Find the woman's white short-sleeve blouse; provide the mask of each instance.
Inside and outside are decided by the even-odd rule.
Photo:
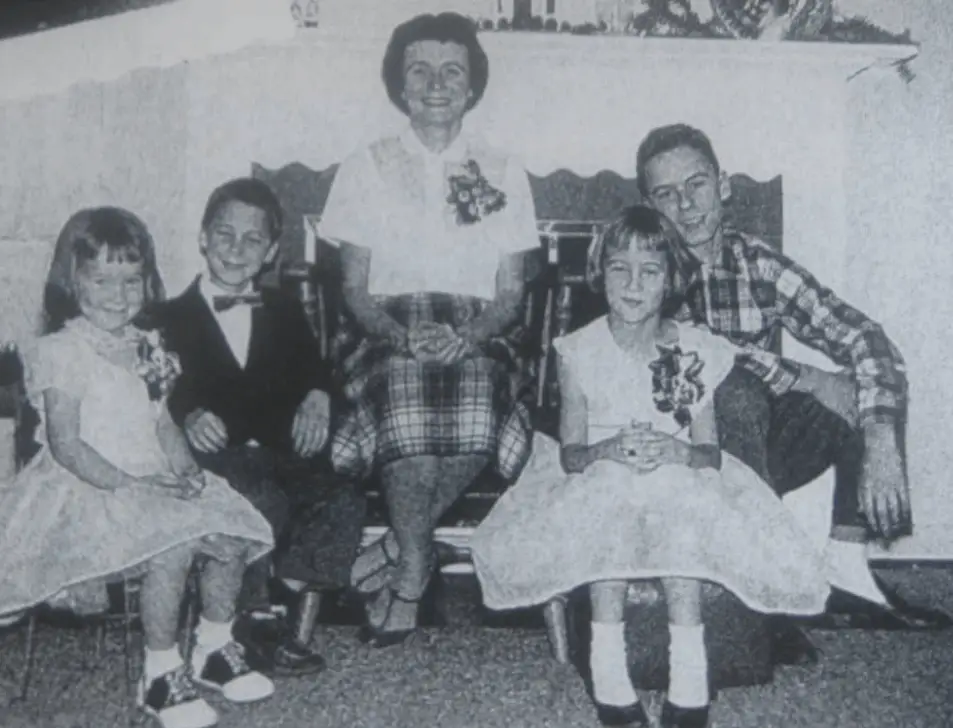
[[[502,257],[539,246],[532,196],[526,170],[511,157],[465,131],[440,155],[427,150],[410,128],[400,135],[381,139],[349,156],[339,168],[323,212],[319,230],[322,237],[332,242],[343,241],[372,250],[368,289],[373,295],[395,295],[418,292],[439,292],[492,299],[495,293],[495,277]],[[462,172],[464,162],[475,161],[488,183],[505,194],[506,206],[470,224],[459,224],[454,205],[448,201],[451,176]]]

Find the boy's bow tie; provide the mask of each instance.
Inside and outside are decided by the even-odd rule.
[[[255,306],[261,304],[261,295],[258,293],[246,293],[244,294],[222,295],[213,296],[213,307],[215,311],[221,313],[229,310],[238,305],[246,305]]]

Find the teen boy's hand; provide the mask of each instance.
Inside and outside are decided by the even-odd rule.
[[[311,390],[298,407],[292,426],[292,439],[295,452],[302,457],[310,457],[318,453],[324,446],[328,439],[330,420],[330,399],[326,392],[318,390]]]
[[[864,427],[865,447],[860,488],[860,505],[870,527],[877,537],[889,541],[908,531],[912,521],[909,486],[893,424],[874,423]]]
[[[201,452],[208,453],[216,453],[225,448],[228,442],[228,433],[224,422],[218,416],[211,412],[203,409],[197,409],[187,415],[184,421],[184,430],[191,445]]]

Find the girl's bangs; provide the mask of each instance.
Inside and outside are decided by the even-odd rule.
[[[117,240],[100,240],[87,235],[76,241],[75,249],[77,260],[83,262],[96,259],[101,255],[105,247],[106,251],[105,261],[112,263],[144,263],[143,251],[135,238],[125,236]]]
[[[630,230],[620,235],[612,235],[606,242],[604,253],[604,257],[633,249],[638,251],[663,252],[669,248],[669,242],[664,232],[654,233],[648,233]]]

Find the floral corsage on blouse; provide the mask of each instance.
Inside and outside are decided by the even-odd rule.
[[[446,200],[455,210],[458,225],[473,225],[485,217],[501,210],[506,206],[506,196],[504,192],[491,185],[482,173],[477,162],[471,159],[463,163],[463,173],[449,175],[450,193]]]
[[[680,427],[686,427],[692,422],[690,407],[699,402],[705,393],[705,386],[699,376],[705,365],[696,351],[684,352],[677,344],[670,347],[657,346],[661,355],[649,365],[652,372],[653,400],[658,411],[665,413],[671,413]]]
[[[178,355],[167,350],[159,330],[141,331],[137,349],[138,353],[138,360],[135,370],[137,375],[143,379],[146,384],[150,400],[159,401],[165,398],[170,393],[175,382],[182,370]]]

